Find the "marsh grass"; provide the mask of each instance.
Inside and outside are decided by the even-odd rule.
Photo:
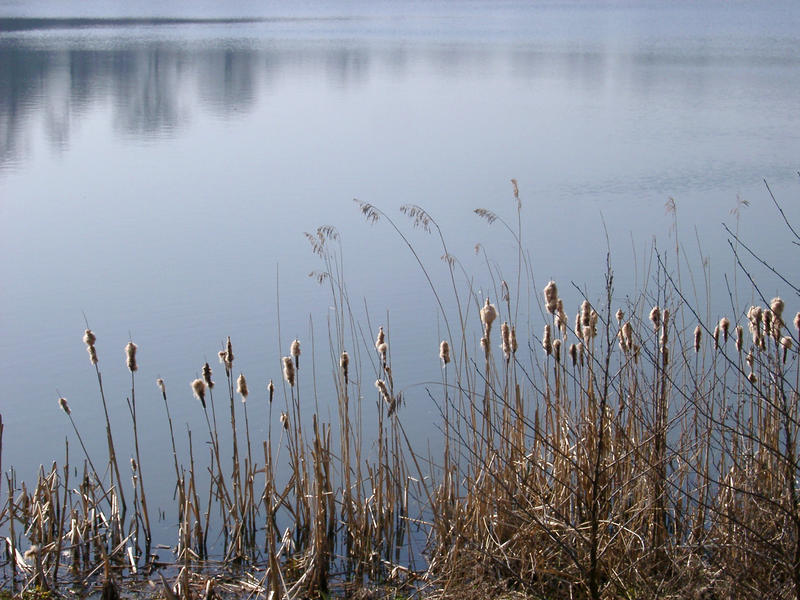
[[[313,275],[328,291],[333,309],[326,325],[336,415],[331,424],[305,409],[318,388],[313,351],[301,363],[298,339],[274,371],[283,375],[283,403],[269,380],[267,438],[253,444],[247,410],[248,390],[243,374],[234,380],[234,346],[228,337],[219,353],[231,415],[228,427],[217,422],[211,367],[206,362],[191,386],[208,430],[185,433],[189,462],[180,463],[165,381],[157,380],[169,426],[176,494],[177,540],[166,562],[154,549],[139,456],[134,350],[126,350],[131,376],[129,407],[136,458],[131,472],[132,514],[128,514],[92,331],[84,337],[96,373],[105,419],[108,454],[103,470],[96,469],[65,400],[59,399],[84,454],[71,464],[68,442],[62,467],[41,468],[31,488],[7,471],[0,525],[7,532],[2,587],[23,595],[69,583],[102,588],[103,599],[115,599],[121,582],[135,586],[160,574],[155,590],[170,599],[238,595],[294,598],[362,594],[374,586],[411,595],[565,598],[800,598],[799,383],[797,317],[778,299],[767,300],[739,256],[743,249],[758,257],[731,229],[731,249],[761,308],[732,307],[730,315],[705,320],[681,285],[681,273],[654,250],[649,285],[618,307],[610,256],[602,294],[582,301],[572,330],[555,280],[538,289],[523,238],[520,191],[513,181],[516,222],[484,208],[475,212],[517,245],[511,283],[487,260],[494,296],[479,295],[432,216],[416,205],[401,208],[412,225],[439,238],[448,284],[435,285],[431,270],[397,221],[372,204],[358,203],[365,218],[377,227],[386,223],[404,242],[424,274],[447,336],[438,347],[442,380],[426,385],[423,400],[433,402],[441,414],[442,455],[424,454],[410,441],[404,396],[412,387],[395,379],[391,329],[357,319],[347,290],[339,233],[328,225],[306,235],[323,268]],[[210,556],[207,541],[219,535],[223,551]],[[419,349],[419,360],[436,360],[436,348]],[[244,414],[244,446],[240,448],[237,414]],[[194,452],[198,436],[207,444],[208,454]],[[219,446],[230,439],[230,465]],[[791,294],[798,288],[783,278]]]

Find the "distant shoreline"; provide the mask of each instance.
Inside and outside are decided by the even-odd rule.
[[[241,24],[277,22],[332,21],[349,21],[353,17],[331,17],[249,17],[193,18],[171,17],[71,17],[0,17],[0,33],[47,29],[71,29],[104,27],[108,28],[134,26],[167,26],[174,25]]]

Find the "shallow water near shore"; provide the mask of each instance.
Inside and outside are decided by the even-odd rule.
[[[752,203],[742,209],[741,231],[781,269],[793,267],[762,178],[795,216],[798,198],[800,17],[794,4],[642,3],[305,3],[288,10],[281,4],[142,4],[84,3],[71,15],[57,4],[0,1],[0,282],[0,393],[3,422],[3,470],[14,464],[23,478],[64,455],[64,439],[73,435],[55,400],[67,396],[92,453],[104,454],[102,414],[93,370],[81,342],[85,316],[95,333],[115,430],[127,458],[131,441],[125,400],[131,389],[122,349],[130,338],[140,346],[137,397],[146,440],[142,463],[160,506],[170,506],[171,480],[158,472],[170,442],[155,379],[164,378],[180,436],[189,426],[199,439],[205,426],[189,386],[205,360],[212,362],[229,334],[253,392],[248,405],[255,438],[268,433],[265,382],[281,378],[279,360],[295,337],[303,342],[308,399],[334,418],[327,353],[329,294],[307,274],[321,268],[302,233],[330,223],[341,232],[346,277],[370,338],[382,323],[390,332],[396,374],[419,448],[437,444],[436,410],[425,395],[426,382],[438,381],[441,320],[426,281],[401,239],[383,222],[367,226],[351,198],[367,200],[407,223],[396,210],[403,203],[419,203],[438,219],[450,247],[483,293],[492,294],[496,285],[474,244],[483,243],[489,263],[513,282],[516,247],[504,232],[471,214],[481,206],[515,218],[510,178],[520,181],[524,240],[540,283],[557,278],[573,312],[580,297],[569,281],[595,296],[602,293],[606,247],[610,243],[620,304],[643,283],[642,261],[654,236],[662,248],[674,247],[673,219],[663,208],[670,196],[676,198],[678,230],[687,247],[701,246],[690,265],[710,256],[715,287],[710,313],[731,309],[722,273],[736,270],[720,222],[735,224],[737,197]],[[447,278],[437,241],[408,227],[408,236],[443,287]],[[768,279],[768,295],[782,290]]]

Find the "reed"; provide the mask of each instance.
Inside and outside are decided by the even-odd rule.
[[[206,361],[190,387],[203,412],[206,430],[175,435],[164,380],[156,380],[169,426],[172,465],[154,476],[175,478],[176,541],[169,561],[157,560],[146,494],[136,407],[137,348],[131,341],[125,350],[132,381],[128,401],[134,446],[130,483],[120,479],[93,331],[83,335],[100,388],[108,449],[106,469],[97,471],[65,398],[58,398],[84,456],[72,465],[67,441],[63,465],[41,468],[30,488],[9,469],[0,517],[7,553],[0,567],[3,585],[16,594],[34,587],[54,589],[66,583],[99,589],[107,600],[118,595],[120,582],[160,578],[160,590],[172,600],[232,593],[286,598],[345,596],[374,587],[436,597],[517,595],[537,598],[764,597],[800,599],[800,359],[800,313],[790,319],[792,300],[765,297],[751,272],[754,306],[734,307],[728,315],[704,320],[659,252],[653,252],[650,284],[620,304],[609,256],[602,293],[566,308],[555,279],[538,288],[522,240],[520,186],[512,183],[517,226],[491,210],[475,211],[490,225],[497,223],[518,248],[510,284],[487,259],[489,285],[479,288],[448,251],[443,233],[432,216],[416,205],[402,207],[413,226],[440,238],[450,288],[434,285],[431,268],[399,224],[371,204],[359,204],[364,216],[377,226],[384,219],[403,240],[424,273],[444,325],[445,340],[412,358],[439,364],[441,380],[418,387],[393,371],[395,349],[388,315],[380,328],[355,316],[345,281],[339,233],[328,225],[307,236],[324,269],[314,275],[330,294],[333,309],[329,321],[330,404],[337,412],[329,424],[317,406],[318,389],[313,350],[301,358],[301,341],[295,338],[273,374],[283,384],[283,406],[273,414],[275,383],[250,385],[243,374],[233,377],[234,354],[229,336],[218,355],[225,371],[230,408],[230,432],[219,430],[214,409],[212,369]],[[407,435],[415,418],[404,403],[408,395],[418,402],[433,402],[441,415],[442,444],[425,453]],[[267,402],[266,434],[258,440],[249,427],[248,402]],[[125,529],[125,486],[133,498],[130,526]],[[230,439],[231,463],[222,460],[221,441]],[[240,450],[237,423],[243,413],[245,445]],[[569,328],[566,310],[578,309],[573,329]],[[140,529],[145,537],[144,554],[138,548]]]

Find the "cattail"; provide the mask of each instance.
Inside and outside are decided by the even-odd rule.
[[[584,366],[585,360],[585,347],[583,343],[578,343],[577,347],[578,355],[578,359],[581,367]]]
[[[581,323],[582,327],[590,326],[591,322],[591,316],[592,310],[591,305],[588,300],[584,300],[581,304]]]
[[[86,329],[83,338],[83,342],[88,346],[94,346],[96,342],[96,337],[94,333],[90,329]]]
[[[657,331],[660,326],[661,322],[661,312],[659,307],[656,304],[651,310],[649,314],[649,318],[653,325],[655,331]]]
[[[127,366],[131,373],[135,372],[138,368],[136,358],[137,345],[130,341],[125,347],[125,352],[126,356]]]
[[[290,354],[294,359],[295,365],[299,370],[299,357],[301,353],[300,347],[300,343],[298,339],[296,339],[291,343],[290,350]]]
[[[757,382],[757,378],[754,373],[754,372],[751,371],[748,376],[748,380],[749,380],[751,384],[755,384]]]
[[[224,365],[226,365],[227,361],[227,355],[226,351],[223,350],[218,352],[219,362]]]
[[[580,310],[579,310],[575,317],[574,332],[577,338],[582,338],[582,314]]]
[[[662,323],[660,339],[659,340],[660,348],[662,351],[667,348],[668,342],[668,312],[666,309],[663,314],[664,318]]]
[[[573,368],[577,363],[577,347],[574,343],[569,345],[569,354],[572,361]]]
[[[560,363],[561,351],[562,341],[559,339],[555,339],[552,344],[553,355],[556,363]]]
[[[268,396],[268,400],[270,404],[272,403],[274,395],[274,385],[272,379],[270,379],[267,385]]]
[[[443,364],[443,365],[447,365],[450,361],[450,350],[449,343],[445,340],[443,340],[440,345],[440,349],[439,356]]]
[[[723,343],[727,343],[729,335],[730,321],[727,317],[723,317],[719,322],[719,326],[723,336]]]
[[[480,341],[481,348],[482,348],[486,357],[488,358],[490,351],[489,341],[487,337],[483,336]]]
[[[245,402],[249,392],[248,389],[245,377],[241,372],[237,380],[237,392],[242,396],[242,402]]]
[[[783,350],[783,362],[785,363],[787,359],[787,353],[791,350],[792,346],[792,340],[789,336],[785,336],[780,339],[780,344]]]
[[[761,307],[755,306],[751,306],[747,313],[749,324],[749,328],[752,334],[753,344],[757,347],[761,347],[761,326],[763,315]]]
[[[396,405],[390,394],[384,381],[378,378],[375,383],[376,388],[378,389],[383,399],[387,404],[389,408],[388,415],[391,416],[394,412]]]
[[[291,356],[283,357],[283,374],[286,381],[293,388],[295,384],[295,366]]]
[[[769,337],[772,335],[774,315],[770,309],[766,309],[763,314],[763,320],[764,330],[763,337]]]
[[[511,348],[512,354],[516,354],[518,347],[517,338],[516,333],[515,326],[511,326]]]
[[[620,309],[619,308],[615,315],[619,324],[621,324],[624,318],[624,312]]]
[[[501,330],[502,350],[506,361],[510,361],[511,351],[511,347],[510,328],[507,321],[504,321],[501,326]]]
[[[557,309],[555,317],[555,324],[557,328],[561,333],[562,336],[566,336],[568,327],[568,319],[563,306],[563,302],[560,297],[557,301]]]
[[[156,382],[156,383],[158,387],[162,393],[162,395],[166,395],[165,384],[163,379],[162,378],[158,378]]]
[[[385,365],[387,361],[387,357],[388,347],[386,343],[384,342],[377,346],[377,350],[384,364]]]
[[[620,349],[623,353],[627,353],[628,349],[627,341],[625,337],[622,329],[620,329],[617,335],[619,341],[619,345]]]
[[[135,475],[137,471],[137,465],[136,461],[132,456],[130,459],[131,470],[135,477]]]
[[[381,345],[385,343],[385,334],[384,330],[382,326],[379,327],[379,332],[378,332],[375,344],[376,349],[378,349]]]
[[[282,411],[280,415],[280,422],[284,429],[287,430],[289,429],[289,417],[287,413]]]
[[[591,337],[593,338],[597,336],[597,327],[599,316],[596,311],[592,310],[590,316]]]
[[[544,328],[542,340],[542,345],[545,351],[548,356],[552,354],[552,345],[551,328],[549,324],[545,324]]]
[[[745,359],[748,365],[751,369],[752,370],[754,362],[754,357],[752,349],[747,353],[746,359]]]
[[[588,346],[592,338],[593,338],[592,333],[592,329],[590,326],[587,326],[583,327],[583,334],[582,338],[584,342],[584,344]]]
[[[633,345],[633,327],[629,320],[622,326],[622,333],[625,340],[625,345],[627,346],[628,350],[632,349]]]
[[[666,366],[669,364],[669,356],[670,358],[669,347],[664,346],[661,351],[663,359],[663,365]]]
[[[345,384],[347,385],[349,382],[349,354],[345,351],[343,351],[340,357],[340,368],[341,368]]]
[[[719,341],[720,329],[718,325],[717,325],[713,331],[714,350],[718,350],[719,348]]]
[[[558,303],[558,293],[556,284],[554,281],[550,281],[544,288],[544,297],[547,311],[551,314],[556,314]]]
[[[782,315],[785,305],[783,300],[779,297],[776,297],[771,300],[770,305],[772,312],[780,319]]]
[[[96,365],[97,365],[98,361],[98,359],[95,346],[91,345],[93,346],[87,346],[87,351],[89,355],[91,364]]]
[[[702,335],[702,330],[701,325],[698,324],[694,330],[694,349],[697,354],[700,350]]]
[[[232,345],[231,340],[229,335],[226,342],[226,365],[229,369],[233,367],[232,366],[234,359],[234,354],[232,349]]]
[[[208,362],[205,362],[201,371],[203,380],[210,390],[214,387],[214,383],[212,379],[212,370]]]
[[[206,408],[205,399],[205,392],[206,386],[203,380],[198,378],[192,381],[191,387],[195,396],[200,400],[201,404],[204,409]]]
[[[491,329],[492,323],[497,317],[497,310],[495,306],[489,302],[489,298],[486,298],[485,304],[480,313],[480,317],[485,330],[486,336],[488,339]]]
[[[739,353],[743,352],[742,351],[743,345],[743,330],[742,326],[735,326],[736,340],[736,348]]]
[[[71,410],[67,401],[64,397],[60,397],[58,400],[59,407],[68,415],[71,415]]]
[[[800,312],[798,312],[795,316],[793,322],[795,327],[798,332],[800,332]]]

